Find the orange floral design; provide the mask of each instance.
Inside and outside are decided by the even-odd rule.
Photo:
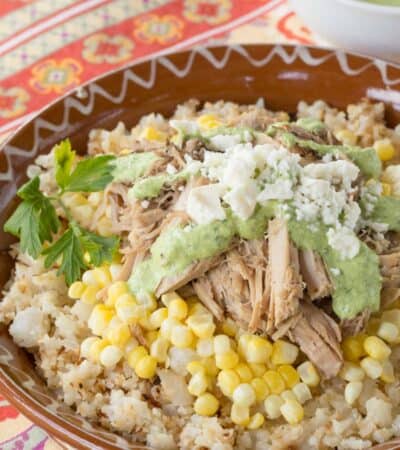
[[[159,16],[155,14],[150,14],[141,18],[140,18],[135,21],[135,27],[134,36],[139,40],[148,44],[157,43],[164,45],[168,44],[181,38],[184,24],[179,18],[173,15],[167,15]]]
[[[205,22],[212,25],[218,24],[227,20],[230,18],[230,13],[232,5],[231,0],[185,0],[184,5],[184,16],[190,21],[198,23]]]
[[[8,89],[4,89],[0,87],[0,118],[9,119],[17,116],[22,114],[26,109],[26,105],[30,97],[28,93],[23,89],[19,87],[12,87]]]
[[[73,88],[79,85],[80,80],[79,76],[82,72],[82,67],[78,61],[71,58],[66,58],[58,61],[51,59],[41,62],[32,69],[32,76],[30,83],[33,89],[43,94],[47,94],[53,92],[60,94]]]
[[[98,64],[103,63],[116,64],[125,61],[131,57],[134,46],[133,42],[125,36],[121,35],[110,36],[104,33],[98,33],[91,36],[84,41],[82,55],[84,59],[91,63]]]

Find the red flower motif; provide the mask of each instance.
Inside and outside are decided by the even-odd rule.
[[[0,397],[0,422],[9,419],[14,419],[19,416],[20,413],[13,406],[9,405],[7,401],[1,396]]]

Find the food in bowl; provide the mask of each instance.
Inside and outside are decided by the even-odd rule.
[[[254,105],[238,105],[230,102],[204,103],[191,100],[179,106],[169,120],[156,113],[146,116],[129,132],[121,123],[113,130],[92,130],[85,156],[80,156],[66,139],[28,168],[29,181],[17,191],[21,202],[5,225],[5,230],[21,238],[10,250],[17,263],[0,305],[0,321],[7,324],[14,341],[33,355],[39,372],[61,400],[83,416],[131,441],[162,449],[366,448],[400,435],[399,381],[400,335],[399,265],[400,197],[400,134],[384,125],[384,105],[364,100],[340,112],[321,101],[299,104],[297,117],[267,110],[261,100]]]

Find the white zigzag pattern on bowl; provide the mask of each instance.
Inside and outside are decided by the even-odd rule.
[[[34,156],[38,153],[40,138],[40,130],[42,129],[54,132],[60,132],[70,125],[70,114],[73,109],[77,110],[83,115],[87,116],[91,114],[95,104],[96,96],[100,96],[115,104],[120,104],[125,99],[129,82],[148,90],[151,89],[155,82],[157,74],[157,64],[162,65],[177,77],[184,78],[190,73],[195,56],[200,55],[217,69],[223,69],[229,61],[231,53],[235,52],[240,55],[255,67],[262,67],[268,64],[273,57],[277,55],[288,65],[292,64],[298,58],[308,65],[317,66],[332,58],[336,58],[342,71],[349,76],[356,76],[374,65],[379,70],[382,80],[388,87],[400,83],[400,79],[390,79],[388,73],[388,67],[394,65],[375,59],[368,62],[360,68],[354,69],[350,67],[346,53],[340,50],[332,51],[328,54],[321,57],[316,57],[311,54],[313,48],[299,46],[293,47],[292,53],[279,45],[274,46],[264,58],[258,60],[253,58],[243,46],[235,45],[226,48],[224,55],[219,60],[212,52],[212,48],[195,48],[189,54],[185,67],[181,69],[175,66],[168,56],[164,56],[154,59],[150,62],[150,75],[148,79],[144,79],[135,74],[134,67],[126,69],[123,74],[123,79],[119,95],[113,96],[94,82],[78,89],[75,93],[64,98],[64,110],[63,119],[59,125],[46,121],[39,117],[34,120],[34,143],[31,149],[22,149],[6,143],[3,150],[6,156],[8,164],[7,172],[0,173],[0,181],[10,181],[13,176],[13,171],[11,157],[14,155],[29,158]],[[82,104],[80,99],[90,97],[87,105]]]

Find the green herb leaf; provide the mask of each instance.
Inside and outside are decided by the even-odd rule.
[[[17,208],[13,214],[4,225],[4,230],[20,238],[21,250],[27,253],[34,258],[37,258],[41,251],[43,242],[52,240],[52,234],[58,231],[60,224],[54,208],[50,201],[39,189],[40,182],[38,177],[35,177],[20,188],[17,195],[24,200]]]
[[[113,170],[114,168],[111,163],[116,158],[112,155],[102,155],[96,157],[84,159],[78,163],[74,171],[70,175],[66,183],[63,187],[65,191],[76,192],[95,192],[103,190],[113,179]]]
[[[105,262],[111,262],[116,251],[118,247],[119,241],[118,237],[113,236],[107,237],[103,237],[96,234],[83,229],[81,229],[81,235],[80,239],[84,251],[89,253],[91,262],[94,266],[98,266]]]
[[[55,164],[56,170],[55,177],[58,184],[63,190],[68,183],[70,175],[72,169],[72,165],[75,158],[76,153],[72,150],[70,140],[66,139],[55,146],[54,154],[55,156]]]
[[[42,254],[46,255],[45,266],[47,268],[51,267],[60,256],[61,258],[61,264],[57,273],[59,275],[64,274],[68,286],[81,277],[81,270],[86,268],[86,265],[84,261],[81,243],[78,236],[74,232],[73,228],[68,228],[68,229],[59,240],[45,250]]]

